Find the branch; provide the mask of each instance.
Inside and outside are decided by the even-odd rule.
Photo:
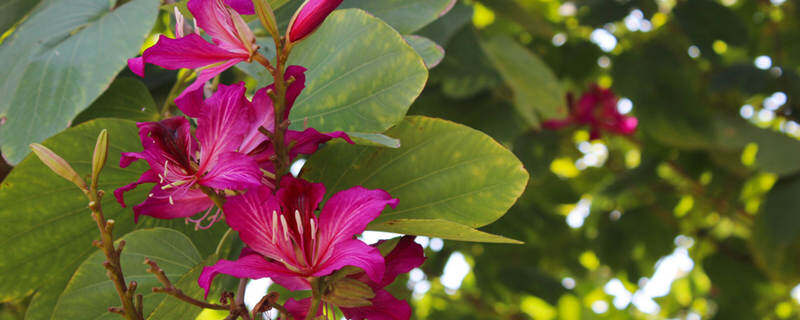
[[[180,289],[174,286],[163,271],[156,262],[148,258],[145,258],[144,263],[150,266],[147,270],[150,273],[154,274],[162,285],[162,287],[156,287],[152,288],[152,291],[158,293],[164,293],[172,296],[180,300],[199,307],[202,308],[218,310],[229,310],[231,306],[222,304],[215,304],[209,303],[195,299],[187,295]]]

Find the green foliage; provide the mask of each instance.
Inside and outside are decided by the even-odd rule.
[[[94,102],[85,110],[75,117],[74,123],[77,124],[96,118],[116,118],[133,120],[139,122],[159,120],[160,115],[154,101],[147,87],[140,81],[133,78],[127,78],[121,77],[116,79],[106,91]]]
[[[334,12],[313,35],[293,49],[289,64],[308,67],[306,88],[297,100],[290,116],[294,128],[313,127],[320,131],[330,131],[339,130],[361,132],[382,132],[403,118],[410,105],[422,89],[427,79],[427,70],[421,58],[397,32],[383,22],[363,11],[351,9]],[[263,83],[271,82],[269,74],[261,66],[251,65],[243,67]],[[261,69],[256,73],[250,71]]]
[[[360,8],[374,15],[389,24],[399,32],[405,34],[412,33],[422,28],[436,19],[448,11],[454,4],[455,0],[387,0],[383,1],[361,0],[345,0],[339,8]]]
[[[40,0],[7,0],[0,8],[0,28],[0,32],[5,32],[25,17],[34,8],[42,1]]]
[[[6,119],[0,130],[0,143],[5,159],[15,165],[28,154],[28,144],[39,141],[66,128],[74,116],[84,109],[107,88],[117,74],[125,65],[125,60],[136,54],[147,34],[153,25],[158,7],[156,1],[136,0],[114,7],[115,1],[78,0],[49,1],[23,22],[0,46],[0,96],[4,97],[0,102],[0,117]]]
[[[530,126],[537,127],[542,119],[562,118],[566,116],[565,96],[557,78],[544,63],[535,56],[509,38],[505,37],[496,37],[482,43],[483,48],[514,93],[514,104],[520,115]]]
[[[411,46],[423,59],[428,69],[431,69],[439,64],[444,57],[444,49],[431,40],[420,36],[412,35],[404,36],[404,38]]]
[[[308,178],[325,184],[330,194],[357,185],[369,188],[382,188],[401,200],[396,210],[387,210],[372,223],[370,229],[386,231],[410,231],[409,224],[426,225],[427,221],[402,221],[395,230],[393,221],[397,219],[443,219],[470,227],[479,227],[490,223],[504,214],[522,192],[528,177],[522,166],[511,153],[489,137],[477,131],[451,122],[422,117],[410,117],[388,131],[387,135],[400,139],[402,146],[397,149],[356,147],[343,143],[332,144],[311,157],[305,173]],[[438,232],[427,227],[420,233],[452,239],[465,231]]]
[[[137,291],[143,294],[143,298],[148,301],[144,310],[146,317],[157,308],[164,308],[160,306],[167,294],[151,292],[151,288],[163,286],[154,275],[146,271],[147,267],[143,262],[145,257],[157,262],[168,278],[176,280],[176,286],[182,289],[197,288],[196,282],[188,281],[181,283],[178,279],[183,280],[184,275],[197,275],[197,267],[203,260],[189,238],[179,232],[164,228],[157,228],[134,231],[121,238],[126,244],[121,256],[122,269],[127,281],[135,281],[139,284]],[[57,319],[117,319],[119,315],[108,312],[107,307],[119,303],[114,284],[106,275],[102,262],[107,259],[102,252],[97,251],[82,262],[61,294],[51,317]],[[199,313],[200,309],[195,307],[187,310],[186,316]],[[195,289],[193,293],[200,291]]]

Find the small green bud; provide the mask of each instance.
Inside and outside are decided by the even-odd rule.
[[[363,307],[372,305],[371,299],[375,297],[375,294],[369,286],[363,282],[352,278],[343,278],[335,281],[329,285],[328,290],[323,296],[323,300],[327,302],[332,303],[340,307],[348,308]]]
[[[96,145],[94,150],[92,164],[92,186],[96,187],[99,177],[99,175],[103,168],[107,160],[108,144],[108,134],[106,129],[103,129],[100,133],[97,139]]]
[[[253,0],[256,15],[257,15],[262,25],[273,37],[278,38],[280,37],[277,25],[275,16],[272,8],[268,0]]]
[[[34,142],[30,147],[40,160],[55,173],[78,186],[84,193],[89,191],[85,182],[65,160],[43,145]]]

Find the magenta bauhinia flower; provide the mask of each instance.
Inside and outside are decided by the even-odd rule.
[[[193,137],[189,121],[182,117],[175,117],[157,122],[146,122],[137,124],[144,151],[123,153],[119,165],[124,168],[134,161],[144,159],[150,167],[136,182],[117,189],[114,193],[119,203],[125,206],[123,194],[143,183],[156,183],[146,200],[133,208],[137,221],[140,214],[165,219],[189,217],[201,211],[213,209],[213,201],[203,192],[202,187],[218,190],[241,190],[261,185],[262,174],[255,159],[238,151],[254,120],[252,104],[244,97],[245,89],[243,83],[230,86],[220,85],[218,91],[207,100],[177,99],[176,104],[185,114],[197,119],[197,128]]]
[[[182,17],[177,17],[178,25],[175,30],[179,38],[173,39],[161,35],[155,45],[145,50],[141,57],[129,59],[128,64],[131,70],[139,76],[144,76],[144,63],[154,64],[171,70],[183,68],[190,69],[199,69],[195,82],[190,85],[185,92],[189,92],[202,86],[206,82],[237,63],[249,61],[254,53],[258,48],[255,44],[255,36],[240,15],[235,9],[246,10],[241,1],[227,0],[233,7],[227,5],[221,0],[190,0],[187,5],[190,12],[194,15],[197,25],[211,37],[213,44],[207,41],[197,33],[193,33],[183,36]],[[247,11],[242,14],[253,14]]]
[[[617,107],[618,97],[609,89],[605,89],[593,84],[588,92],[584,93],[575,105],[571,95],[567,96],[568,105],[570,109],[570,114],[567,118],[558,120],[550,120],[543,122],[543,126],[548,129],[556,130],[571,125],[586,125],[590,126],[590,139],[596,139],[600,137],[602,131],[625,135],[630,135],[634,133],[638,124],[637,118],[630,116],[626,116],[620,113]]]
[[[331,13],[341,4],[343,0],[306,0],[300,8],[296,12],[289,25],[288,38],[290,42],[295,42],[301,40],[309,35],[318,28]]]
[[[408,320],[411,315],[411,308],[406,301],[396,299],[384,288],[392,283],[398,275],[406,273],[422,264],[425,260],[423,248],[414,241],[414,236],[403,236],[390,253],[385,258],[385,272],[381,281],[372,281],[362,272],[347,276],[348,279],[353,279],[364,283],[373,291],[374,297],[369,299],[370,305],[358,307],[348,307],[338,306],[346,318],[352,320]],[[311,297],[298,301],[290,298],[284,306],[296,320],[305,319],[311,304]],[[321,307],[317,310],[324,310],[329,308]],[[324,297],[322,304],[334,302],[326,302]],[[376,247],[382,243],[379,242]]]
[[[220,260],[215,265],[204,268],[198,281],[199,285],[206,290],[207,295],[213,278],[220,273],[240,278],[256,279],[270,276],[274,281],[290,290],[309,290],[311,278],[326,276],[346,266],[353,266],[363,270],[367,278],[379,283],[384,277],[384,260],[378,250],[353,237],[363,232],[369,222],[376,218],[387,205],[395,207],[398,201],[382,190],[369,190],[362,187],[355,187],[335,194],[328,200],[318,217],[315,212],[325,193],[323,184],[309,182],[286,175],[281,181],[281,187],[275,195],[268,187],[253,189],[242,195],[227,199],[224,209],[227,223],[233,229],[239,232],[239,236],[248,247],[236,261]]]

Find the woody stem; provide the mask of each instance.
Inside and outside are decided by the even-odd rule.
[[[288,121],[285,120],[287,107],[288,108],[286,99],[287,83],[284,77],[285,67],[285,63],[287,59],[289,46],[284,47],[280,41],[276,41],[276,65],[273,69],[267,64],[263,63],[273,76],[275,92],[271,96],[273,103],[275,121],[275,125],[271,139],[275,152],[275,157],[273,161],[275,169],[275,175],[276,185],[280,185],[280,179],[289,172],[290,160],[288,147],[285,140],[286,132],[288,128]],[[260,62],[267,59],[255,58]]]
[[[131,282],[129,287],[126,283],[121,267],[120,258],[122,250],[124,246],[124,241],[121,241],[115,248],[112,231],[114,224],[114,220],[106,220],[101,207],[102,191],[98,191],[96,185],[92,184],[87,195],[89,199],[89,207],[92,212],[92,216],[96,223],[101,235],[101,240],[93,243],[96,247],[101,249],[106,256],[106,260],[103,264],[107,271],[107,276],[114,284],[118,295],[122,304],[122,308],[109,308],[109,310],[119,313],[129,320],[143,320],[142,310],[137,309],[135,300],[140,301],[140,296],[135,295],[136,282]]]

